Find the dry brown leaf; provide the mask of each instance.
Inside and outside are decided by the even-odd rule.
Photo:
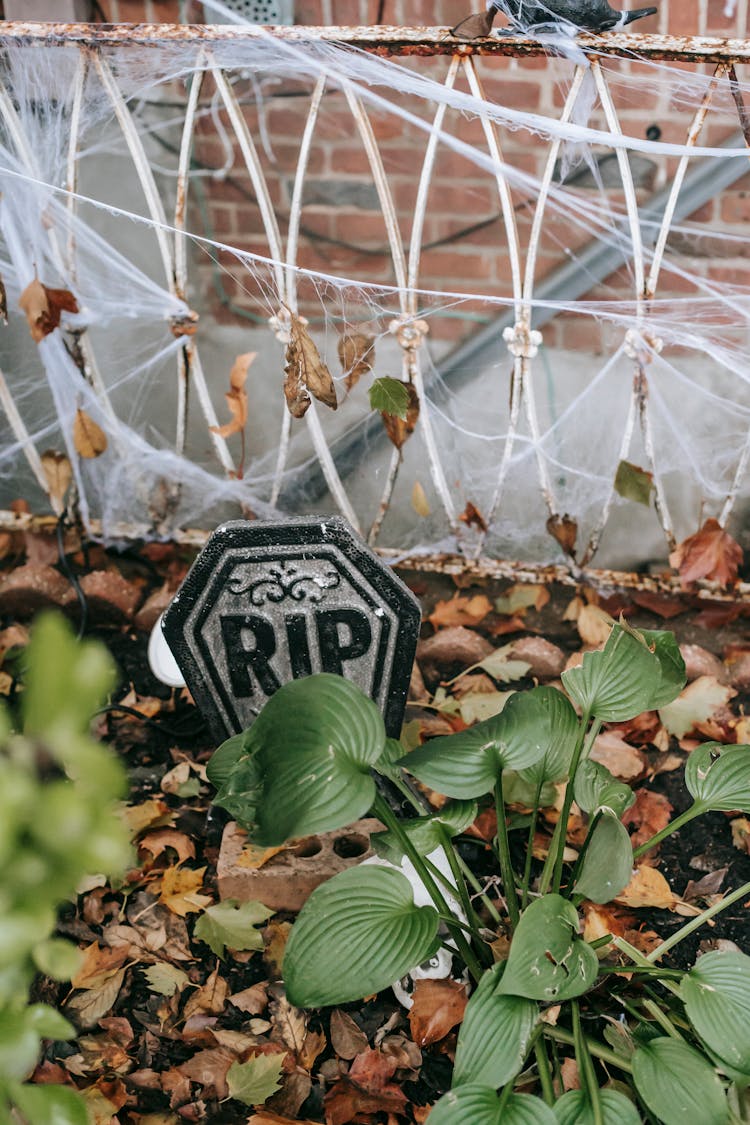
[[[476,527],[479,531],[484,532],[488,531],[488,526],[484,517],[477,507],[469,499],[464,510],[459,516],[459,520],[470,526]]]
[[[72,997],[66,1005],[66,1012],[72,1014],[79,1025],[86,1028],[94,1026],[102,1016],[106,1015],[113,1007],[118,996],[124,980],[126,970],[122,968],[103,979],[101,984],[95,987],[90,987]]]
[[[32,339],[38,343],[53,331],[60,325],[61,313],[65,311],[73,313],[80,312],[75,296],[69,290],[49,288],[36,278],[22,292],[19,299],[19,306],[26,315]]]
[[[291,929],[291,924],[287,922],[280,922],[272,921],[263,931],[265,946],[263,957],[268,969],[271,979],[277,980],[281,978],[281,969],[286,945]]]
[[[659,711],[659,717],[668,731],[678,738],[682,738],[697,727],[716,717],[726,705],[737,693],[732,687],[722,684],[713,676],[701,676],[686,687],[675,700]]]
[[[401,383],[406,389],[408,396],[408,401],[405,418],[386,412],[381,412],[381,416],[387,436],[393,445],[400,450],[414,431],[419,417],[420,409],[419,397],[413,385],[408,382]]]
[[[161,881],[160,902],[167,906],[169,910],[182,917],[194,912],[199,912],[213,901],[211,897],[199,894],[198,890],[202,885],[206,867],[198,869],[189,869],[177,867],[168,868],[164,873]]]
[[[670,555],[669,560],[671,566],[678,570],[682,589],[688,588],[691,584],[700,579],[718,582],[721,586],[727,586],[736,582],[739,568],[743,560],[743,552],[740,546],[714,518],[709,518],[698,532],[684,540]]]
[[[148,852],[154,860],[164,853],[167,848],[174,850],[177,855],[180,864],[191,858],[195,858],[195,844],[186,834],[171,828],[166,828],[150,832],[142,837],[138,843],[138,848]]]
[[[229,1002],[242,1011],[252,1015],[259,1015],[266,1009],[268,1001],[267,996],[268,982],[262,981],[228,997]]]
[[[672,805],[664,795],[642,788],[635,792],[636,799],[633,805],[623,813],[621,820],[626,827],[634,826],[635,830],[631,835],[631,842],[634,849],[639,847],[668,824],[674,811]]]
[[[633,908],[639,908],[643,907],[674,910],[680,900],[672,891],[665,877],[657,869],[643,864],[635,870],[627,886],[616,896],[614,901]]]
[[[750,853],[750,820],[745,817],[734,818],[730,823],[733,846],[739,850]]]
[[[183,1015],[185,1019],[200,1013],[206,1013],[210,1015],[218,1015],[222,1013],[226,1005],[228,986],[226,979],[220,975],[218,966],[209,976],[204,984],[191,995],[185,1004]]]
[[[202,1086],[204,1095],[213,1095],[219,1099],[227,1098],[228,1092],[226,1077],[227,1071],[232,1064],[238,1060],[234,1052],[224,1047],[202,1050],[177,1068],[179,1073]]]
[[[164,801],[158,798],[152,798],[136,806],[128,806],[121,809],[121,814],[133,837],[135,837],[147,829],[168,826],[174,823],[175,814]]]
[[[413,1004],[409,1012],[409,1021],[414,1042],[421,1047],[437,1042],[445,1037],[451,1029],[462,1022],[468,999],[465,986],[460,982],[449,979],[418,979],[413,994]]]
[[[83,960],[78,971],[71,981],[71,986],[74,990],[85,989],[97,989],[116,974],[129,958],[129,949],[126,945],[118,948],[100,947],[97,942],[93,942],[83,950]]]
[[[430,506],[426,494],[422,485],[417,479],[412,487],[411,498],[411,505],[414,511],[423,518],[427,518],[431,513]]]
[[[546,523],[546,528],[549,534],[554,537],[566,554],[573,558],[575,557],[575,546],[578,528],[577,522],[566,514],[562,516],[554,515],[549,517]]]
[[[69,459],[66,454],[51,450],[47,450],[41,456],[42,468],[47,482],[48,492],[55,512],[61,512],[64,507],[64,500],[72,479],[72,467]]]
[[[331,1014],[330,1023],[330,1029],[331,1043],[337,1055],[341,1058],[351,1060],[368,1048],[368,1037],[349,1014],[339,1009],[335,1009]]]
[[[595,646],[603,645],[609,637],[613,623],[611,616],[595,605],[587,604],[581,608],[577,618],[576,624],[580,637],[585,644]]]
[[[93,459],[101,455],[106,449],[108,444],[106,434],[87,412],[78,407],[73,424],[73,440],[75,448],[80,457],[87,459]]]
[[[389,1081],[396,1069],[395,1061],[376,1050],[368,1050],[356,1057],[348,1074],[335,1083],[327,1093],[324,1100],[327,1125],[343,1125],[358,1118],[362,1114],[381,1113],[403,1115],[407,1100],[406,1095],[400,1087]]]
[[[446,627],[463,626],[471,627],[480,623],[492,610],[492,604],[486,595],[475,595],[471,597],[457,596],[447,601],[439,601],[428,619],[436,630]]]
[[[285,363],[286,378],[283,386],[288,408],[293,417],[301,418],[309,407],[310,394],[334,411],[338,405],[333,380],[329,370],[320,355],[318,349],[307,328],[304,320],[288,310],[290,321],[290,340],[286,348]]]
[[[577,1063],[574,1058],[568,1057],[563,1060],[560,1068],[561,1072],[562,1082],[564,1091],[577,1090],[581,1088],[581,1082]]]
[[[374,334],[364,327],[351,325],[340,335],[337,347],[339,359],[345,376],[345,384],[347,391],[351,390],[359,381],[362,376],[370,373],[375,359]]]
[[[278,993],[269,1002],[269,1016],[273,1025],[271,1039],[276,1042],[280,1042],[298,1057],[303,1048],[307,1032],[308,1017],[306,1013],[292,1005],[283,992],[278,992],[275,988],[271,991]]]
[[[621,739],[616,733],[606,731],[597,736],[591,755],[593,760],[605,766],[616,777],[625,781],[631,781],[645,772],[647,761],[642,752]]]
[[[230,421],[222,426],[214,426],[210,427],[211,432],[225,438],[235,433],[243,432],[248,420],[248,397],[244,388],[250,366],[258,353],[252,352],[237,355],[230,372],[230,390],[224,394],[231,417]]]

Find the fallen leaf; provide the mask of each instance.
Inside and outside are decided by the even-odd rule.
[[[574,558],[578,526],[576,521],[566,514],[562,516],[556,515],[550,516],[545,524],[548,532],[559,544],[567,555]]]
[[[288,408],[294,417],[301,418],[309,407],[311,394],[325,405],[335,410],[338,404],[333,380],[328,368],[321,358],[317,347],[309,333],[304,320],[287,309],[290,320],[290,340],[286,349],[284,391]]]
[[[49,495],[56,512],[61,512],[64,507],[65,497],[70,486],[72,478],[72,467],[69,459],[66,454],[52,450],[48,450],[41,454],[41,463],[47,484]]]
[[[185,1004],[183,1015],[187,1019],[198,1013],[207,1013],[213,1015],[218,1015],[222,1013],[226,1005],[228,986],[226,979],[220,975],[218,966],[209,976],[204,984],[193,993]]]
[[[647,761],[642,752],[624,741],[617,735],[609,731],[605,731],[597,736],[591,754],[592,759],[607,767],[614,776],[625,781],[631,781],[645,772]]]
[[[174,820],[174,813],[162,799],[152,798],[136,806],[126,806],[120,812],[134,838],[147,829],[171,825]]]
[[[169,848],[175,852],[180,864],[191,858],[195,858],[195,843],[184,833],[172,828],[164,828],[149,832],[141,837],[138,843],[138,851],[147,851],[155,860]]]
[[[518,583],[511,586],[500,596],[495,599],[495,608],[498,613],[505,615],[524,614],[526,610],[532,607],[539,612],[550,600],[550,593],[545,585]]]
[[[730,823],[733,846],[739,850],[750,853],[750,819],[743,817],[733,819]]]
[[[631,596],[635,604],[665,619],[670,619],[686,612],[689,607],[678,598],[657,594],[647,591],[634,591]]]
[[[671,890],[665,877],[656,869],[645,864],[636,869],[626,887],[616,896],[614,901],[633,908],[639,908],[643,907],[673,910],[680,899]]]
[[[581,1089],[581,1082],[577,1063],[574,1058],[568,1057],[563,1060],[560,1068],[563,1087],[563,1091],[576,1090]]]
[[[163,961],[157,961],[156,963],[142,969],[143,974],[147,981],[149,990],[168,997],[182,991],[190,981],[187,974],[175,966]]]
[[[72,996],[65,1006],[65,1012],[73,1017],[78,1024],[83,1027],[92,1027],[98,1022],[100,1018],[111,1010],[117,999],[125,977],[125,968],[111,974],[98,986],[88,988],[84,991]]]
[[[69,290],[49,288],[36,278],[22,292],[19,299],[19,306],[26,315],[31,335],[37,344],[59,326],[62,312],[79,313],[79,307],[75,297]]]
[[[595,646],[603,645],[607,640],[611,632],[614,623],[610,615],[595,605],[587,604],[581,608],[576,621],[576,627],[584,644]]]
[[[227,1071],[237,1062],[236,1054],[225,1047],[217,1047],[201,1051],[176,1068],[180,1074],[199,1084],[203,1087],[203,1094],[221,1099],[228,1097]]]
[[[490,693],[482,693],[466,696],[461,700],[459,710],[464,723],[469,726],[501,713],[513,692],[497,692]]]
[[[729,686],[721,684],[714,676],[701,676],[688,685],[673,702],[658,711],[661,720],[669,732],[677,738],[682,738],[700,724],[710,720],[737,692]]]
[[[4,325],[8,325],[7,308],[7,296],[4,281],[0,277],[0,319],[2,319]]]
[[[266,1055],[260,1054],[243,1063],[234,1062],[229,1068],[226,1074],[229,1096],[247,1105],[258,1105],[266,1101],[280,1086],[279,1078],[283,1064],[283,1057],[279,1055]]]
[[[97,942],[93,942],[82,950],[83,957],[79,969],[71,981],[71,986],[73,990],[86,989],[97,989],[118,973],[121,968],[129,958],[130,952],[126,945],[118,948],[102,947]]]
[[[694,902],[701,899],[708,899],[718,894],[729,869],[728,865],[706,874],[698,880],[689,880],[682,897],[687,902]]]
[[[421,1047],[437,1042],[445,1037],[451,1029],[462,1022],[468,999],[465,986],[459,982],[448,979],[428,979],[417,979],[414,990],[412,1007],[409,1012],[409,1021],[414,1042]]]
[[[101,428],[86,411],[79,407],[76,411],[73,427],[73,442],[78,455],[85,459],[93,459],[101,455],[106,449],[108,444],[106,435]]]
[[[166,905],[170,911],[183,917],[190,913],[198,913],[212,902],[211,896],[198,894],[198,888],[202,886],[206,866],[199,869],[190,869],[178,867],[167,868],[162,877],[159,901]]]
[[[283,991],[274,988],[275,996],[269,1001],[269,1017],[273,1024],[273,1031],[271,1037],[274,1041],[281,1043],[290,1050],[294,1056],[298,1057],[303,1048],[307,1033],[308,1015],[290,1003]]]
[[[431,513],[430,506],[426,494],[422,485],[417,479],[412,487],[411,498],[411,505],[414,511],[420,516],[424,518],[428,517]]]
[[[359,381],[362,376],[370,373],[375,357],[374,334],[365,328],[351,325],[339,337],[337,348],[339,358],[345,377],[345,384],[347,391],[351,390]]]
[[[670,565],[679,571],[681,587],[686,588],[699,579],[714,581],[725,587],[736,582],[739,568],[743,560],[742,548],[724,529],[715,518],[709,518],[698,532],[684,540],[669,556]]]
[[[641,788],[635,792],[636,801],[621,817],[622,823],[628,828],[634,827],[635,831],[631,832],[631,842],[634,849],[639,847],[667,825],[674,810],[672,805],[665,796],[647,789]]]
[[[471,501],[467,501],[465,509],[459,516],[459,520],[467,525],[476,527],[479,531],[485,532],[489,529],[485,519],[480,511]]]
[[[513,648],[513,642],[495,650],[495,652],[481,661],[478,666],[491,676],[494,680],[504,683],[516,682],[521,679],[529,672],[531,665],[526,661],[512,658],[510,654]]]
[[[407,1100],[404,1091],[390,1080],[396,1069],[395,1061],[376,1050],[367,1050],[355,1058],[348,1074],[335,1083],[326,1094],[324,1101],[327,1125],[345,1125],[361,1114],[374,1114],[380,1112],[403,1115]]]
[[[368,1039],[364,1032],[349,1014],[339,1009],[334,1009],[330,1018],[330,1030],[331,1044],[339,1057],[348,1060],[352,1059],[368,1048]]]
[[[288,844],[284,844],[276,846],[268,847],[248,843],[244,845],[241,853],[237,860],[237,866],[253,870],[257,870],[264,866],[271,858],[280,853],[287,850]]]
[[[225,438],[235,433],[243,432],[248,420],[248,398],[245,387],[249,369],[257,355],[254,351],[237,355],[230,372],[230,390],[224,394],[231,417],[229,422],[221,426],[214,426],[210,427],[211,432]]]
[[[273,921],[265,929],[263,934],[266,945],[263,956],[271,978],[276,980],[281,978],[281,969],[286,945],[291,929],[291,923]]]
[[[414,431],[419,417],[420,409],[420,404],[417,392],[411,383],[392,380],[400,387],[405,388],[406,400],[403,411],[399,412],[380,410],[381,416],[386,433],[392,444],[400,450]]]
[[[439,601],[428,619],[435,629],[451,626],[475,626],[483,620],[492,609],[492,604],[485,595],[475,595],[471,597],[456,596],[447,601]]]
[[[268,1001],[267,996],[268,983],[262,981],[228,997],[229,1002],[242,1011],[252,1015],[258,1015],[266,1009]]]
[[[614,483],[614,490],[624,498],[634,501],[648,507],[654,490],[653,474],[627,461],[620,461],[617,468]]]

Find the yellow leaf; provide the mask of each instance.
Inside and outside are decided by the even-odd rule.
[[[192,912],[199,912],[212,902],[212,897],[197,893],[202,885],[206,867],[198,869],[189,869],[174,867],[166,870],[162,878],[160,900],[173,912],[183,917]]]
[[[411,503],[412,507],[417,514],[425,518],[430,515],[431,511],[424,489],[418,480],[414,482],[411,495]]]
[[[237,866],[254,870],[259,869],[273,857],[286,849],[287,845],[276,846],[265,848],[247,843],[244,847],[237,860]]]
[[[174,823],[174,814],[163,800],[156,798],[152,798],[136,806],[128,806],[122,809],[122,815],[134,838],[146,829],[169,826]]]
[[[80,457],[87,459],[93,459],[102,454],[107,448],[107,437],[99,425],[82,409],[78,407],[73,425],[73,439],[75,448]]]
[[[643,907],[674,910],[679,899],[672,891],[665,877],[657,869],[643,865],[635,870],[628,885],[616,897],[614,901],[633,908]]]
[[[585,644],[596,646],[604,644],[610,635],[613,623],[611,616],[595,605],[584,605],[579,611],[576,624],[580,636]]]

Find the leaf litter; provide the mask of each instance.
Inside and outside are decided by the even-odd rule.
[[[83,1091],[93,1121],[114,1125],[178,1125],[182,1121],[284,1125],[289,1122],[380,1125],[423,1120],[446,1086],[467,994],[462,983],[420,980],[410,1014],[387,992],[355,1006],[307,1013],[288,1004],[279,972],[293,915],[272,915],[261,903],[219,902],[215,867],[223,823],[211,809],[204,768],[213,747],[190,699],[164,690],[149,677],[144,658],[146,634],[100,625],[125,674],[119,695],[136,714],[105,716],[98,732],[113,741],[131,769],[132,791],[123,812],[135,841],[133,865],[120,887],[93,878],[61,917],[60,932],[78,942],[84,955],[71,987],[55,986],[55,1003],[75,1022],[79,1037],[69,1044],[50,1044],[36,1071],[35,1080],[67,1083]],[[437,578],[425,593],[425,620],[418,659],[420,689],[406,716],[412,745],[432,735],[437,719],[459,730],[533,682],[557,684],[562,665],[587,643],[582,633],[599,626],[611,609],[591,592],[581,591],[574,612],[563,618],[570,594],[546,585],[491,584],[451,590],[448,580]],[[634,788],[635,802],[622,817],[636,847],[687,806],[680,765],[718,723],[733,742],[747,739],[748,688],[738,677],[743,648],[741,625],[728,640],[726,614],[718,615],[722,635],[696,625],[687,592],[673,626],[719,658],[726,674],[700,677],[680,695],[675,714],[646,713],[625,724],[605,726],[595,753]],[[642,858],[616,903],[583,905],[587,941],[613,933],[648,953],[689,915],[718,898],[750,873],[750,824],[745,817],[710,813],[706,829],[692,824]],[[750,934],[746,909],[740,904],[718,918],[710,940],[744,942]],[[166,583],[177,562],[175,548],[166,548],[140,570],[144,589]],[[470,837],[479,868],[495,831],[494,810],[482,807]],[[634,624],[660,629],[662,604],[643,605],[634,598],[626,608]],[[553,803],[540,818],[534,851],[543,857],[559,812]],[[582,819],[573,812],[568,823],[569,853],[574,854]],[[25,630],[8,621],[17,638],[8,653],[25,644]],[[697,953],[698,936],[683,943],[688,961]],[[510,622],[517,638],[497,642]],[[121,565],[94,555],[97,566]]]

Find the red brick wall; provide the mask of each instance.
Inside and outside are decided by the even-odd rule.
[[[304,209],[298,263],[311,269],[387,284],[395,281],[383,220],[373,191],[369,166],[343,95],[334,91],[325,97],[307,171],[313,197]],[[510,296],[510,270],[497,192],[489,175],[461,156],[440,145],[428,203],[420,277],[422,287]],[[705,207],[692,220],[712,232],[711,246],[693,246],[688,238],[680,240],[680,266],[698,276],[750,285],[750,253],[742,241],[732,245],[720,237],[722,231],[744,236],[750,216],[750,175]],[[613,93],[624,132],[644,137],[649,126],[658,126],[663,140],[683,142],[693,108],[671,102],[667,91],[654,82],[650,66],[624,62],[612,66]],[[510,107],[559,115],[571,67],[562,60],[483,60],[480,67],[487,97]],[[223,181],[201,178],[207,234],[245,250],[268,255],[260,214],[238,150],[230,174]],[[263,113],[274,160],[260,154],[283,234],[308,99],[285,96],[293,92],[289,82],[264,88]],[[392,115],[372,118],[407,246],[426,134]],[[662,0],[659,14],[637,24],[641,31],[745,37],[748,0],[739,0],[732,20],[724,15],[724,0]],[[218,318],[234,320],[237,307],[263,317],[269,312],[232,256],[220,252],[218,272],[204,259],[198,270]],[[453,25],[482,0],[385,0],[383,21],[398,25]],[[536,276],[543,276],[589,239],[590,231],[570,223],[569,216],[549,211],[545,223]],[[378,0],[298,0],[294,11],[297,23],[367,24],[374,19]],[[607,345],[606,331],[588,317],[560,316],[544,331],[547,344],[601,351]],[[102,0],[112,20],[176,20],[178,0]],[[546,155],[545,145],[525,132],[502,131],[501,140],[508,163],[539,175]],[[220,168],[225,164],[225,150],[209,118],[202,119],[194,156],[206,166]],[[703,137],[704,143],[719,140],[738,126],[727,93],[716,95],[721,112]],[[632,298],[633,278],[623,268],[590,294],[593,299]],[[253,138],[258,139],[259,113],[249,83],[236,85]],[[514,193],[522,247],[528,236],[533,200],[520,191]],[[674,171],[675,160],[645,175],[638,196],[644,199]],[[479,121],[454,119],[453,127],[464,140],[485,146]],[[432,329],[445,336],[462,335],[470,325],[460,319],[441,318]],[[446,74],[446,59],[422,60],[411,64],[439,78]],[[664,273],[661,295],[692,290],[683,280]],[[607,128],[598,106],[589,122],[595,127]],[[190,221],[197,230],[203,221],[194,200]],[[612,206],[622,206],[621,192],[611,191]],[[477,305],[473,311],[487,315],[493,310]],[[417,105],[405,103],[412,112],[423,113]]]

